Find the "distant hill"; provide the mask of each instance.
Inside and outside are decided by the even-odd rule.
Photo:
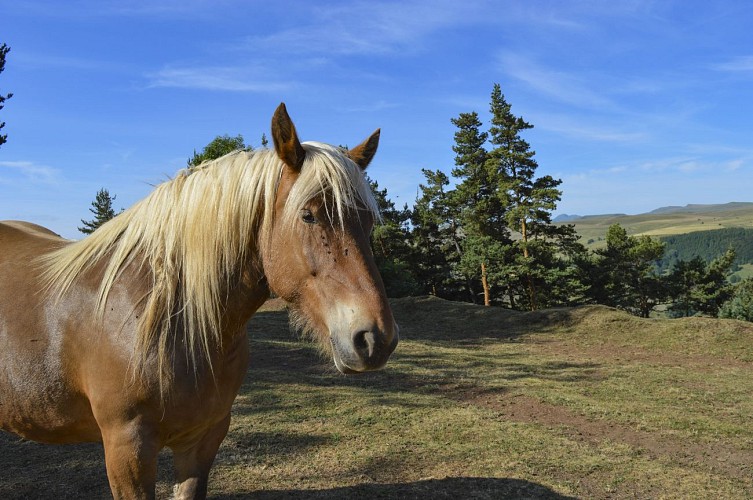
[[[557,220],[556,223],[565,223],[574,225],[584,244],[590,247],[603,246],[607,228],[617,222],[633,235],[645,234],[658,237],[727,228],[753,228],[753,202],[733,202],[724,204],[691,204],[683,206],[671,206],[658,208],[648,213],[635,215],[609,214],[571,217],[566,221]]]
[[[610,218],[615,217],[626,216],[626,214],[618,213],[613,214],[586,215],[585,216],[564,214],[559,215],[552,220],[553,223],[571,223],[575,221],[589,219]]]
[[[561,214],[554,218],[552,222],[557,223],[571,222],[582,218],[582,216],[578,215]]]
[[[729,247],[736,249],[738,270],[734,279],[739,279],[753,275],[753,202],[733,202],[724,204],[690,204],[683,206],[670,206],[658,208],[648,213],[636,215],[612,214],[581,216],[565,221],[556,221],[556,223],[572,224],[586,246],[593,249],[605,246],[605,236],[609,226],[618,222],[630,235],[648,235],[658,238],[668,246],[665,258],[659,265],[662,270],[670,270],[678,259],[689,260],[697,256],[708,262],[719,256]]]
[[[749,209],[753,210],[753,202],[732,202],[724,204],[690,204],[683,206],[670,206],[658,208],[647,213],[662,215],[660,214],[683,213],[706,213],[723,212],[733,210],[745,210]]]

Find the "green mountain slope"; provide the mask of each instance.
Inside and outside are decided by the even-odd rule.
[[[604,237],[609,226],[617,222],[632,235],[640,235],[645,234],[658,237],[684,234],[700,231],[707,231],[725,228],[753,228],[753,203],[741,202],[734,202],[725,204],[711,205],[688,205],[684,207],[663,207],[648,213],[636,215],[613,214],[586,216],[560,223],[573,224],[584,244],[592,248],[597,248],[604,245]]]

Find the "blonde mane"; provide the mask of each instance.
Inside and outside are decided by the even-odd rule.
[[[60,297],[85,273],[102,266],[101,284],[98,291],[97,316],[103,318],[109,293],[123,271],[132,263],[147,270],[152,282],[139,318],[134,357],[135,373],[143,373],[149,355],[156,354],[159,367],[159,384],[162,391],[172,376],[170,359],[175,342],[184,342],[195,371],[200,357],[206,359],[211,370],[210,349],[221,344],[223,316],[228,289],[238,282],[245,266],[260,264],[273,223],[275,198],[284,165],[273,150],[236,152],[193,168],[182,170],[172,179],[156,187],[151,194],[99,228],[85,239],[71,243],[42,257],[43,277],[52,293]],[[340,149],[318,143],[303,143],[306,154],[300,174],[290,192],[279,223],[292,226],[304,205],[316,196],[323,195],[327,201],[332,223],[354,208],[365,208],[378,217],[378,208],[362,170]]]

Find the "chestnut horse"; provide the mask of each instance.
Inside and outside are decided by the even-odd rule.
[[[177,498],[205,498],[210,467],[229,426],[231,408],[249,364],[246,323],[272,291],[290,303],[297,324],[325,345],[340,372],[349,374],[382,368],[398,341],[398,332],[369,245],[369,233],[379,214],[363,171],[377,150],[379,130],[350,152],[319,143],[301,143],[283,103],[272,118],[273,151],[237,152],[182,172],[81,241],[70,242],[41,227],[24,222],[0,222],[0,424],[3,429],[33,440],[50,443],[103,442],[107,473],[114,498],[154,498],[158,450],[168,446],[174,453]]]

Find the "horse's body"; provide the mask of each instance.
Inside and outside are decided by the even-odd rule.
[[[336,365],[344,374],[381,368],[397,343],[397,330],[367,243],[374,206],[357,165],[365,168],[376,150],[377,133],[347,155],[323,145],[301,145],[283,105],[272,120],[275,151],[237,154],[182,174],[81,242],[71,243],[38,226],[20,222],[0,222],[0,424],[2,428],[38,442],[61,443],[102,440],[113,496],[127,498],[154,497],[157,452],[166,445],[174,451],[178,498],[204,497],[206,493],[208,472],[229,425],[231,406],[246,372],[248,357],[245,324],[272,290],[292,304],[301,325],[330,347]]]

